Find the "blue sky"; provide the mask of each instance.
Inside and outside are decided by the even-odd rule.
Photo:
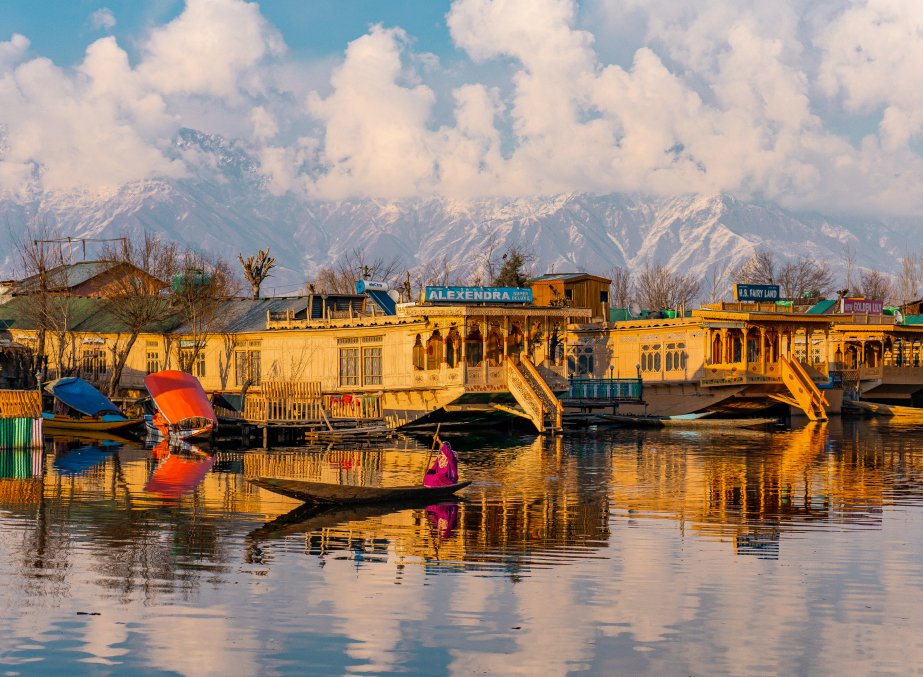
[[[827,213],[923,216],[923,4],[915,0],[626,0],[299,0],[268,0],[260,5],[242,0],[62,1],[4,0],[0,14],[0,199],[20,199],[37,191],[108,191],[148,177],[189,177],[208,170],[209,158],[175,146],[177,131],[185,126],[234,140],[255,158],[270,190],[313,198],[441,196],[455,199],[579,192],[637,192],[657,195],[722,193]]]

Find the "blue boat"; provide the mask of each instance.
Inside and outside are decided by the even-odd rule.
[[[126,431],[143,424],[143,418],[129,419],[102,393],[90,383],[80,377],[67,377],[53,381],[46,385],[46,390],[56,397],[54,411],[43,413],[46,432],[65,432],[88,431],[107,432]]]

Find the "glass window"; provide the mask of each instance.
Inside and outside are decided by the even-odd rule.
[[[382,385],[382,350],[379,346],[373,348],[363,348],[363,376],[362,381],[363,385]]]
[[[159,351],[148,350],[146,354],[146,370],[148,374],[154,373],[160,370],[160,360]]]
[[[359,378],[360,370],[360,350],[357,348],[345,348],[339,350],[340,375],[339,382],[341,386],[358,386],[360,382]]]

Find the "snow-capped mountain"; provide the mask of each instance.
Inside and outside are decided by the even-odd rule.
[[[533,273],[583,271],[604,275],[615,266],[638,267],[652,261],[703,277],[711,271],[734,267],[763,246],[785,257],[808,256],[826,261],[834,270],[841,269],[845,253],[852,252],[858,266],[894,273],[900,257],[917,249],[910,223],[835,219],[789,212],[772,205],[744,202],[723,195],[659,197],[578,194],[512,199],[456,200],[433,198],[391,201],[371,199],[319,202],[289,194],[277,197],[268,190],[257,163],[243,149],[219,137],[183,129],[172,151],[195,161],[196,175],[181,179],[160,179],[131,183],[107,195],[41,193],[0,201],[0,218],[7,228],[0,232],[0,277],[14,276],[16,260],[14,241],[30,222],[53,226],[59,234],[82,238],[105,238],[151,230],[186,245],[234,261],[240,252],[246,256],[269,245],[279,265],[264,286],[266,294],[294,293],[322,267],[359,248],[370,259],[399,257],[408,269],[431,271],[446,264],[455,279],[464,279],[491,248],[498,253],[511,244],[534,254]]]

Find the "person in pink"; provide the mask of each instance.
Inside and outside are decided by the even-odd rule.
[[[424,486],[431,487],[436,487],[447,486],[458,482],[457,456],[451,447],[448,442],[443,442],[432,464],[425,474],[423,481]]]

